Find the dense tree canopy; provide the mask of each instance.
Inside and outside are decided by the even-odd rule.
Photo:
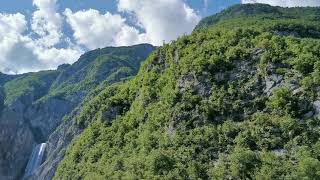
[[[189,36],[184,36],[169,44],[159,48],[147,59],[137,76],[130,80],[109,87],[85,105],[80,113],[76,118],[80,127],[85,129],[81,136],[71,145],[57,171],[55,179],[201,179],[320,179],[320,123],[314,103],[319,100],[320,74],[320,39],[319,22],[308,16],[304,19],[303,12],[317,13],[320,9],[277,9],[288,14],[296,14],[299,18],[263,18],[259,16],[248,18],[240,17],[228,18],[209,28],[202,28],[195,31]],[[262,5],[262,10],[271,15],[280,15],[271,7],[264,9]]]

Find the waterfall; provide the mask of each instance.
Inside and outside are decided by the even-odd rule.
[[[25,168],[25,173],[24,177],[27,177],[31,176],[34,171],[42,164],[46,147],[47,145],[46,143],[42,143],[37,145],[33,148],[33,149],[28,162],[26,169]]]

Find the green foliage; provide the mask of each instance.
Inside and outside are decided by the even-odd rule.
[[[0,72],[0,86],[2,86],[7,82],[16,78],[20,76],[18,75],[10,75],[4,74]]]
[[[320,97],[315,92],[319,78],[319,51],[305,47],[316,47],[320,42],[314,35],[310,34],[299,27],[319,29],[319,25],[314,22],[315,8],[301,9],[297,8],[289,9],[275,8],[265,5],[246,5],[237,7],[235,12],[243,11],[249,15],[262,11],[270,17],[279,16],[286,19],[266,18],[262,19],[258,15],[251,18],[240,17],[233,19],[219,17],[219,23],[211,28],[195,30],[190,36],[184,36],[173,42],[157,49],[142,66],[137,76],[123,83],[116,84],[105,89],[93,99],[84,105],[77,117],[78,123],[85,131],[69,148],[55,175],[55,179],[86,179],[92,175],[98,179],[315,179],[319,178],[319,154],[320,122],[316,117],[304,114],[310,111],[314,114],[311,103]],[[266,79],[273,79],[271,88],[267,84]],[[308,13],[306,17],[302,16],[305,9]],[[297,35],[293,32],[300,29]],[[225,12],[235,10],[231,8]]]
[[[285,87],[284,88],[280,88],[273,91],[273,95],[272,95],[267,103],[267,107],[278,113],[283,114],[290,114],[294,116],[298,115],[295,113],[299,113],[298,100],[298,98],[293,95],[289,88]]]
[[[253,116],[251,121],[245,123],[243,127],[244,127],[239,134],[235,139],[235,142],[240,146],[248,148],[255,150],[269,150],[285,148],[282,146],[292,139],[292,136],[296,135],[299,131],[299,124],[296,120],[289,117],[282,117],[274,114],[272,115],[261,114],[257,114]]]
[[[98,49],[87,53],[80,58],[77,62],[72,65],[62,65],[55,71],[46,71],[34,73],[30,73],[19,75],[8,75],[0,74],[0,84],[4,83],[5,103],[7,105],[18,99],[26,99],[25,101],[29,103],[42,103],[51,98],[57,98],[70,100],[75,100],[75,96],[84,96],[92,91],[101,91],[101,89],[108,86],[113,83],[121,81],[128,77],[136,74],[141,62],[146,59],[149,54],[154,50],[154,46],[144,44],[128,47],[120,47],[116,48],[112,47],[102,49]],[[99,84],[99,89],[95,89]],[[80,102],[81,99],[77,100]]]
[[[246,4],[244,5],[235,5],[215,15],[204,18],[197,26],[195,29],[198,30],[204,29],[217,24],[221,22],[226,21],[231,19],[242,18],[247,18],[254,17],[263,20],[267,19],[270,20],[277,20],[284,19],[286,20],[297,19],[313,21],[317,21],[319,17],[318,8],[288,8],[286,9],[278,7],[274,7],[266,4]],[[297,26],[291,24],[292,30],[294,26],[296,30],[300,30],[298,31],[304,30],[302,25]]]
[[[239,177],[242,179],[251,178],[249,179],[253,178],[253,175],[256,167],[257,168],[259,166],[260,162],[259,163],[260,160],[257,154],[254,152],[250,150],[244,149],[236,149],[234,153],[230,156],[231,165],[230,170],[231,168],[231,175],[235,177]]]
[[[120,47],[116,48],[112,47],[101,49],[95,50],[84,55],[74,64],[68,68],[62,71],[57,80],[53,83],[51,88],[47,95],[43,97],[40,101],[44,101],[51,97],[59,97],[65,99],[71,98],[75,94],[87,94],[92,90],[99,85],[102,86],[106,87],[114,82],[118,82],[124,79],[137,73],[141,62],[146,59],[149,54],[154,50],[153,46],[145,44],[128,47]],[[99,84],[103,81],[103,85]]]
[[[59,72],[53,71],[42,71],[44,72],[34,73],[30,73],[19,77],[8,82],[4,85],[5,93],[6,95],[5,104],[9,104],[16,100],[19,97],[32,94],[33,95],[35,99],[39,98],[45,94],[48,90],[49,89],[51,84],[57,76]]]

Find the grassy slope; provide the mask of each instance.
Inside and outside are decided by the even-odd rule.
[[[192,35],[183,37],[169,45],[162,47],[148,58],[135,78],[124,83],[116,84],[107,88],[96,97],[84,105],[82,111],[77,118],[79,125],[86,128],[79,139],[74,142],[56,173],[55,179],[198,179],[320,179],[320,140],[319,119],[306,115],[314,111],[312,103],[319,99],[320,73],[320,58],[319,21],[309,17],[318,17],[319,8],[286,9],[276,8],[283,13],[294,14],[290,17],[278,18],[278,12],[273,19],[260,16],[244,18],[232,13],[225,15],[236,18],[221,21],[212,28],[196,30]],[[275,79],[273,90],[269,94],[266,79]],[[254,7],[254,5],[236,7],[240,8]],[[257,11],[265,10],[258,5]],[[267,15],[273,17],[273,10]],[[304,14],[311,14],[304,19]]]
[[[98,49],[84,54],[77,62],[70,66],[66,65],[62,68],[55,71],[44,71],[36,73],[30,73],[21,75],[12,80],[7,76],[2,76],[1,74],[0,80],[4,82],[4,88],[6,96],[5,100],[5,104],[9,104],[19,98],[30,94],[34,95],[34,101],[38,103],[43,102],[52,97],[57,97],[67,99],[71,96],[77,93],[85,95],[92,90],[102,82],[106,80],[105,86],[117,81],[119,81],[123,78],[136,74],[141,62],[155,49],[150,45],[143,44],[130,47],[117,47],[119,48],[110,47],[102,49]]]
[[[41,97],[46,94],[50,87],[53,82],[58,75],[59,72],[55,71],[42,71],[44,72],[33,73],[29,73],[14,79],[5,83],[4,86],[6,96],[5,103],[5,104],[9,104],[13,102],[16,99],[23,96],[27,95],[31,93],[34,94],[35,98],[37,99]]]
[[[70,67],[71,71],[78,70],[74,73],[68,79],[61,83],[61,82],[54,84],[49,93],[49,97],[50,96],[58,95],[66,97],[71,94],[76,93],[86,93],[95,87],[101,82],[105,80],[110,81],[109,84],[115,81],[119,81],[122,77],[123,78],[133,75],[138,71],[140,64],[155,48],[150,45],[143,44],[130,47],[117,47],[119,48],[111,47],[97,50],[89,53],[82,56],[78,62],[73,65],[73,67]],[[70,70],[66,69],[67,73],[62,75],[70,76]],[[88,59],[93,59],[95,60],[87,64]],[[83,63],[87,63],[84,67]]]

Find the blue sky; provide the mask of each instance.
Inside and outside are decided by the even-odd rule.
[[[202,18],[216,13],[232,5],[240,3],[267,3],[273,5],[292,7],[293,6],[316,6],[320,5],[320,0],[215,0],[0,0],[0,71],[6,73],[20,73],[50,69],[54,69],[59,65],[65,63],[72,63],[76,61],[80,55],[89,50],[110,46],[124,46],[142,43],[149,43],[155,45],[160,45],[164,40],[168,42],[175,39],[183,34],[191,32],[196,25]]]
[[[58,7],[61,12],[66,8],[69,8],[73,10],[79,10],[91,8],[96,9],[102,12],[108,11],[112,12],[116,12],[117,4],[116,0],[58,0]],[[207,0],[208,6],[207,12],[204,7],[205,1],[201,0],[187,0],[187,4],[201,13],[201,15],[206,16],[213,14],[233,4],[240,3],[240,0]],[[0,2],[0,13],[14,13],[19,12],[31,15],[36,8],[32,4],[32,0],[4,0]]]

